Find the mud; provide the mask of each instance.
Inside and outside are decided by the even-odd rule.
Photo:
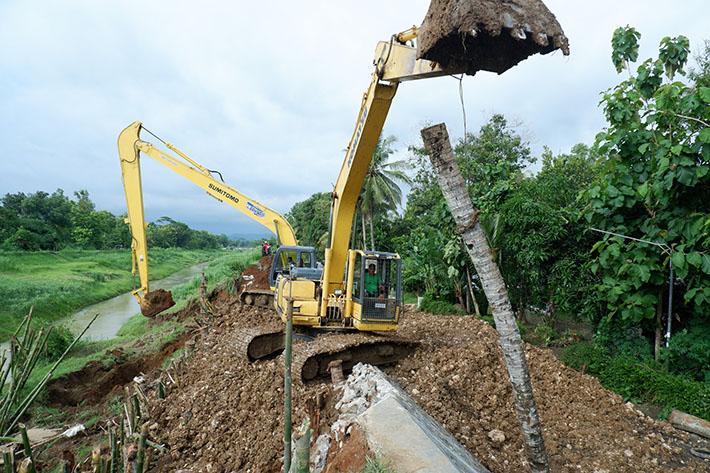
[[[158,423],[155,438],[169,446],[169,452],[154,457],[150,472],[174,472],[182,469],[197,472],[279,472],[283,453],[283,359],[250,362],[239,347],[240,333],[247,329],[275,327],[280,323],[274,311],[238,304],[234,298],[215,297],[218,312],[209,331],[201,331],[190,357],[180,373],[179,385],[168,384],[166,400],[158,400],[156,390],[148,388],[150,422]],[[417,343],[409,355],[384,369],[406,392],[465,446],[478,460],[493,472],[526,471],[525,456],[506,369],[495,330],[486,323],[470,317],[435,316],[407,308],[397,337]],[[689,434],[675,430],[669,424],[650,419],[601,386],[596,379],[563,366],[550,351],[528,346],[528,361],[546,444],[554,471],[660,472],[671,471],[686,472],[707,471],[707,465],[689,454],[690,446],[710,448],[709,442],[699,443]],[[316,420],[315,429],[326,433],[337,416],[335,395],[329,380],[320,378],[306,383],[296,382],[293,387],[294,425],[299,425],[306,416]],[[147,373],[146,387],[161,373],[157,370]],[[345,442],[329,454],[333,459],[347,446]],[[296,341],[294,354],[309,343]],[[81,395],[88,396],[92,387],[87,385]],[[355,446],[349,460],[356,462]],[[99,429],[93,434],[105,442]],[[80,374],[71,383],[82,383]],[[334,334],[333,340],[346,334]],[[330,471],[347,471],[332,467]]]
[[[420,28],[418,39],[418,58],[424,58],[439,63],[445,68],[453,69],[473,75],[480,70],[502,73],[535,53],[546,54],[560,48],[565,55],[569,55],[568,40],[555,17],[540,0],[513,1],[487,0],[470,1],[454,0],[433,0]]]
[[[266,296],[271,295],[269,278],[273,259],[273,255],[263,257],[256,263],[246,268],[238,278],[236,282],[237,292],[241,301],[252,305],[267,306],[269,301],[265,299],[274,300]]]
[[[175,305],[171,292],[160,289],[152,291],[145,294],[144,300],[141,306],[141,313],[147,317],[152,317],[169,308]]]

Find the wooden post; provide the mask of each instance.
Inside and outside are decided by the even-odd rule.
[[[531,384],[524,348],[502,276],[493,256],[489,245],[478,220],[479,210],[474,208],[453,153],[444,123],[421,130],[425,148],[433,165],[440,186],[463,239],[467,251],[481,280],[492,311],[513,390],[516,411],[521,427],[525,447],[530,467],[533,473],[549,472],[549,462],[542,435],[542,431]]]
[[[287,304],[285,340],[284,345],[284,440],[284,471],[289,472],[291,465],[291,436],[292,414],[292,374],[291,370],[292,356],[293,309],[293,299],[289,297]]]

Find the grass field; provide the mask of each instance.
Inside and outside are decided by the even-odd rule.
[[[131,273],[131,255],[129,250],[64,250],[56,252],[0,252],[0,340],[8,338],[29,311],[31,306],[35,307],[33,318],[37,324],[46,324],[68,315],[83,307],[131,290],[133,286],[133,277]],[[151,279],[158,279],[198,262],[212,260],[224,255],[223,250],[152,249],[150,255]]]
[[[97,341],[80,341],[54,373],[54,379],[71,372],[79,370],[88,362],[102,359],[108,351],[118,348],[122,348],[128,357],[135,356],[135,339],[151,340],[148,344],[140,344],[140,350],[145,354],[157,351],[166,343],[180,336],[186,330],[183,323],[168,320],[158,325],[148,323],[152,320],[140,314],[136,314],[121,327],[116,338]],[[230,280],[240,273],[249,265],[257,261],[260,256],[258,249],[251,251],[230,251],[217,253],[204,270],[208,283],[208,291],[219,285]],[[188,300],[199,296],[199,286],[202,278],[198,274],[190,282],[174,287],[172,291],[176,304],[169,312],[174,312],[185,306]],[[39,365],[30,376],[25,391],[29,392],[48,372],[52,364],[48,362]],[[41,401],[38,409],[46,408]]]

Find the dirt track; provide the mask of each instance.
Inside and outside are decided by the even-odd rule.
[[[170,453],[161,456],[152,471],[171,472],[181,469],[215,472],[279,472],[282,452],[282,428],[283,380],[281,358],[249,364],[235,348],[236,334],[240,328],[274,324],[275,313],[224,300],[213,328],[198,341],[194,354],[179,382],[180,388],[172,387],[167,400],[156,402],[150,416],[159,423],[158,436],[170,446]],[[385,369],[419,404],[441,423],[492,472],[525,471],[522,442],[512,404],[512,395],[495,331],[486,323],[470,317],[434,316],[408,309],[399,334],[421,342],[414,353],[396,365]],[[706,471],[708,466],[689,455],[690,436],[644,416],[635,409],[624,405],[620,397],[603,389],[596,379],[565,367],[548,351],[528,346],[528,357],[547,448],[555,471],[625,472],[649,471]],[[294,425],[306,416],[305,407],[308,399],[322,398],[320,431],[325,431],[335,414],[328,380],[294,386]],[[502,442],[499,433],[491,434],[497,428],[505,438]]]

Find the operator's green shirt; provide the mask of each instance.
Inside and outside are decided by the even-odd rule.
[[[365,290],[369,293],[373,294],[378,292],[378,287],[382,280],[379,274],[375,274],[372,276],[369,275],[369,273],[366,273],[364,279]]]

